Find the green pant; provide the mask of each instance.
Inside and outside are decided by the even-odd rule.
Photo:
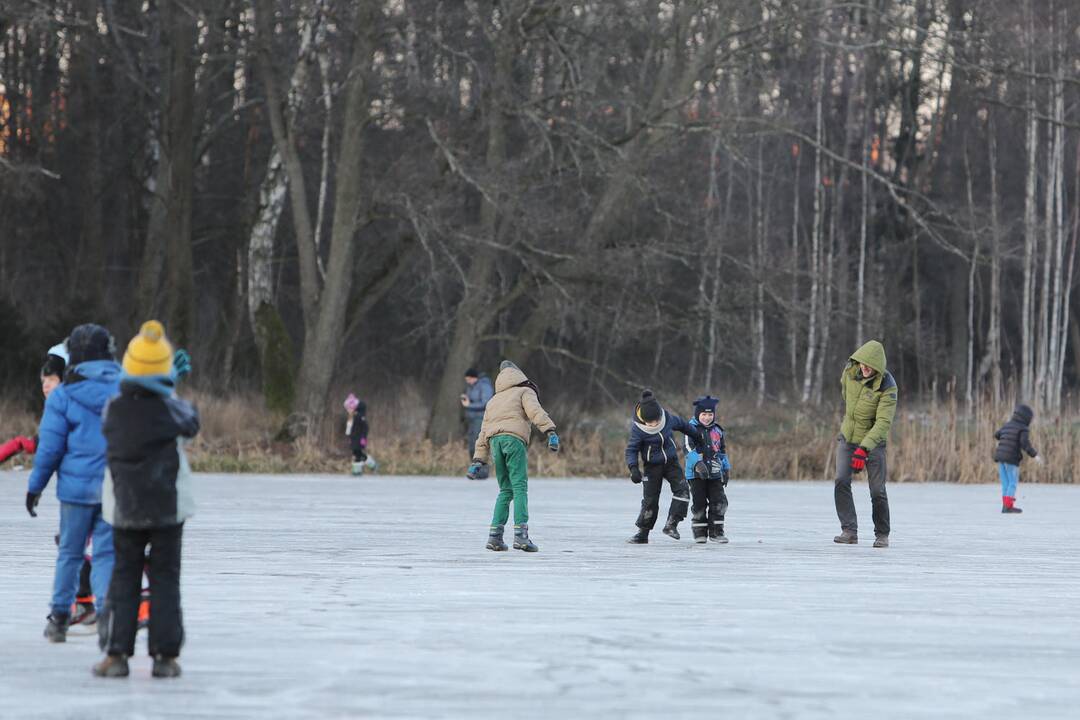
[[[528,506],[527,447],[523,441],[513,435],[498,435],[490,439],[490,450],[500,491],[495,504],[492,524],[502,526],[508,521],[510,502],[514,501],[514,521],[516,525],[528,524]]]

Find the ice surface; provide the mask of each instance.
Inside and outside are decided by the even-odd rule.
[[[93,637],[73,637],[64,645],[49,645],[42,637],[52,580],[57,506],[51,485],[33,520],[23,510],[26,473],[0,474],[0,718],[147,718],[530,717],[863,718],[1080,718],[1080,557],[1077,526],[1080,487],[1021,485],[1022,516],[1001,516],[996,486],[891,485],[893,547],[874,551],[866,486],[857,493],[862,545],[838,547],[830,484],[731,482],[728,546],[694,546],[686,521],[681,543],[657,533],[647,546],[627,546],[641,490],[625,480],[532,480],[530,529],[541,553],[493,553],[483,549],[495,488],[494,481],[390,477],[197,476],[199,511],[185,532],[183,595],[188,641],[181,659],[185,676],[175,682],[151,679],[143,634],[130,679],[93,679],[88,668],[99,657]]]

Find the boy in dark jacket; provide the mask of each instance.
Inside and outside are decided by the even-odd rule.
[[[377,463],[368,453],[368,441],[369,425],[366,419],[366,403],[358,399],[354,394],[350,393],[344,404],[347,414],[345,433],[350,441],[350,448],[353,455],[352,474],[357,476],[362,475],[365,469],[374,471],[377,467]]]
[[[686,517],[689,500],[689,488],[681,466],[672,433],[678,431],[700,443],[699,431],[681,417],[664,411],[650,390],[645,390],[635,408],[626,455],[631,481],[636,484],[644,482],[641,508],[636,524],[638,531],[626,541],[632,544],[647,544],[650,530],[655,526],[658,513],[662,482],[667,479],[673,494],[667,521],[662,531],[676,540],[680,539],[677,524]],[[639,456],[645,465],[644,476],[639,466]]]
[[[1016,491],[1019,479],[1019,466],[1025,452],[1041,464],[1042,459],[1030,442],[1029,427],[1033,417],[1033,410],[1025,404],[1019,404],[1015,408],[1011,419],[995,432],[994,437],[998,442],[993,455],[993,460],[998,463],[999,474],[1002,485],[1002,513],[1022,513],[1021,509],[1015,506]]]
[[[724,429],[715,422],[717,399],[707,395],[694,401],[694,418],[689,423],[701,432],[703,443],[690,436],[686,436],[686,476],[689,483],[692,497],[692,527],[695,543],[705,543],[709,539],[717,543],[727,543],[728,539],[724,532],[724,523],[728,500],[725,492],[731,468],[727,453]]]
[[[29,479],[26,506],[31,516],[36,516],[35,507],[53,474],[57,474],[57,496],[60,502],[60,536],[50,613],[44,635],[50,642],[64,642],[77,589],[87,538],[92,538],[94,552],[90,580],[99,614],[106,595],[113,568],[113,530],[102,515],[102,485],[105,473],[106,452],[101,415],[106,402],[117,392],[120,368],[113,358],[114,347],[112,338],[106,328],[86,323],[75,328],[68,338],[69,365],[63,383],[49,393],[40,425],[34,467]]]
[[[176,661],[184,638],[180,602],[181,545],[184,521],[194,512],[188,484],[191,474],[179,438],[193,438],[199,430],[199,416],[192,406],[174,396],[173,350],[159,321],[148,321],[130,343],[124,357],[119,396],[108,404],[104,425],[110,474],[104,486],[105,515],[113,525],[116,558],[101,638],[108,656],[92,668],[99,677],[125,677],[129,673],[127,658],[133,655],[141,594],[141,581],[148,544],[148,575],[153,596],[149,627],[149,652],[154,657],[152,673],[155,677],[179,677],[180,667]]]

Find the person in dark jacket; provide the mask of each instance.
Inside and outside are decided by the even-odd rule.
[[[26,506],[30,515],[36,517],[35,507],[53,474],[57,475],[57,496],[60,502],[60,536],[51,604],[45,635],[50,642],[65,642],[72,605],[75,600],[87,539],[91,537],[94,551],[90,579],[98,615],[105,599],[113,567],[113,530],[102,515],[102,487],[106,464],[106,445],[101,426],[101,415],[107,401],[117,392],[120,368],[113,358],[114,342],[108,331],[99,325],[85,324],[74,328],[67,341],[70,362],[63,383],[49,393],[40,425],[34,467],[29,479]]]
[[[475,445],[482,426],[487,404],[494,395],[494,388],[489,377],[473,368],[468,368],[465,373],[465,391],[461,396],[461,402],[464,412],[467,428],[467,441],[469,448],[469,459],[475,458]]]
[[[694,418],[690,422],[700,433],[704,442],[700,443],[692,436],[686,436],[686,476],[691,492],[692,531],[696,543],[704,543],[710,540],[717,543],[727,543],[728,539],[724,532],[724,524],[728,501],[725,490],[728,482],[731,467],[727,452],[725,431],[715,420],[718,400],[707,395],[694,401]]]
[[[1033,417],[1033,411],[1028,405],[1020,404],[1015,408],[1011,418],[994,435],[994,439],[998,441],[992,459],[998,463],[999,475],[1002,485],[1002,513],[1011,514],[1023,512],[1015,504],[1015,500],[1019,476],[1019,468],[1024,452],[1041,464],[1042,458],[1030,442],[1030,427]]]
[[[119,396],[108,403],[103,430],[108,443],[109,476],[105,483],[104,502],[106,517],[114,527],[116,562],[100,636],[107,657],[92,668],[99,677],[125,677],[129,673],[127,658],[133,655],[141,599],[143,563],[147,564],[152,598],[148,643],[155,677],[175,677],[181,675],[177,661],[184,638],[180,601],[181,546],[184,523],[194,512],[189,487],[190,472],[180,438],[193,438],[199,430],[199,416],[191,405],[175,397],[174,353],[160,322],[147,321],[129,345],[124,357]]]
[[[635,408],[626,453],[626,458],[631,481],[636,484],[643,483],[643,496],[640,512],[636,522],[638,531],[626,541],[632,544],[647,544],[650,530],[656,525],[662,484],[666,479],[672,489],[672,498],[667,521],[662,531],[676,540],[680,538],[677,526],[686,516],[690,500],[688,483],[684,477],[673,435],[674,430],[694,439],[696,443],[701,442],[698,430],[684,419],[663,409],[650,390],[645,390]],[[639,458],[644,461],[644,475],[639,466]]]
[[[368,452],[368,443],[369,425],[366,419],[366,403],[358,399],[354,394],[350,393],[346,399],[344,404],[347,414],[345,433],[350,441],[350,448],[353,455],[352,474],[358,476],[363,474],[365,468],[373,471],[377,468],[377,464]]]

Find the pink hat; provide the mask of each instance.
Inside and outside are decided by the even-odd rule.
[[[359,405],[359,399],[351,392],[344,401],[344,405],[345,409],[349,412],[355,412],[355,411]]]

